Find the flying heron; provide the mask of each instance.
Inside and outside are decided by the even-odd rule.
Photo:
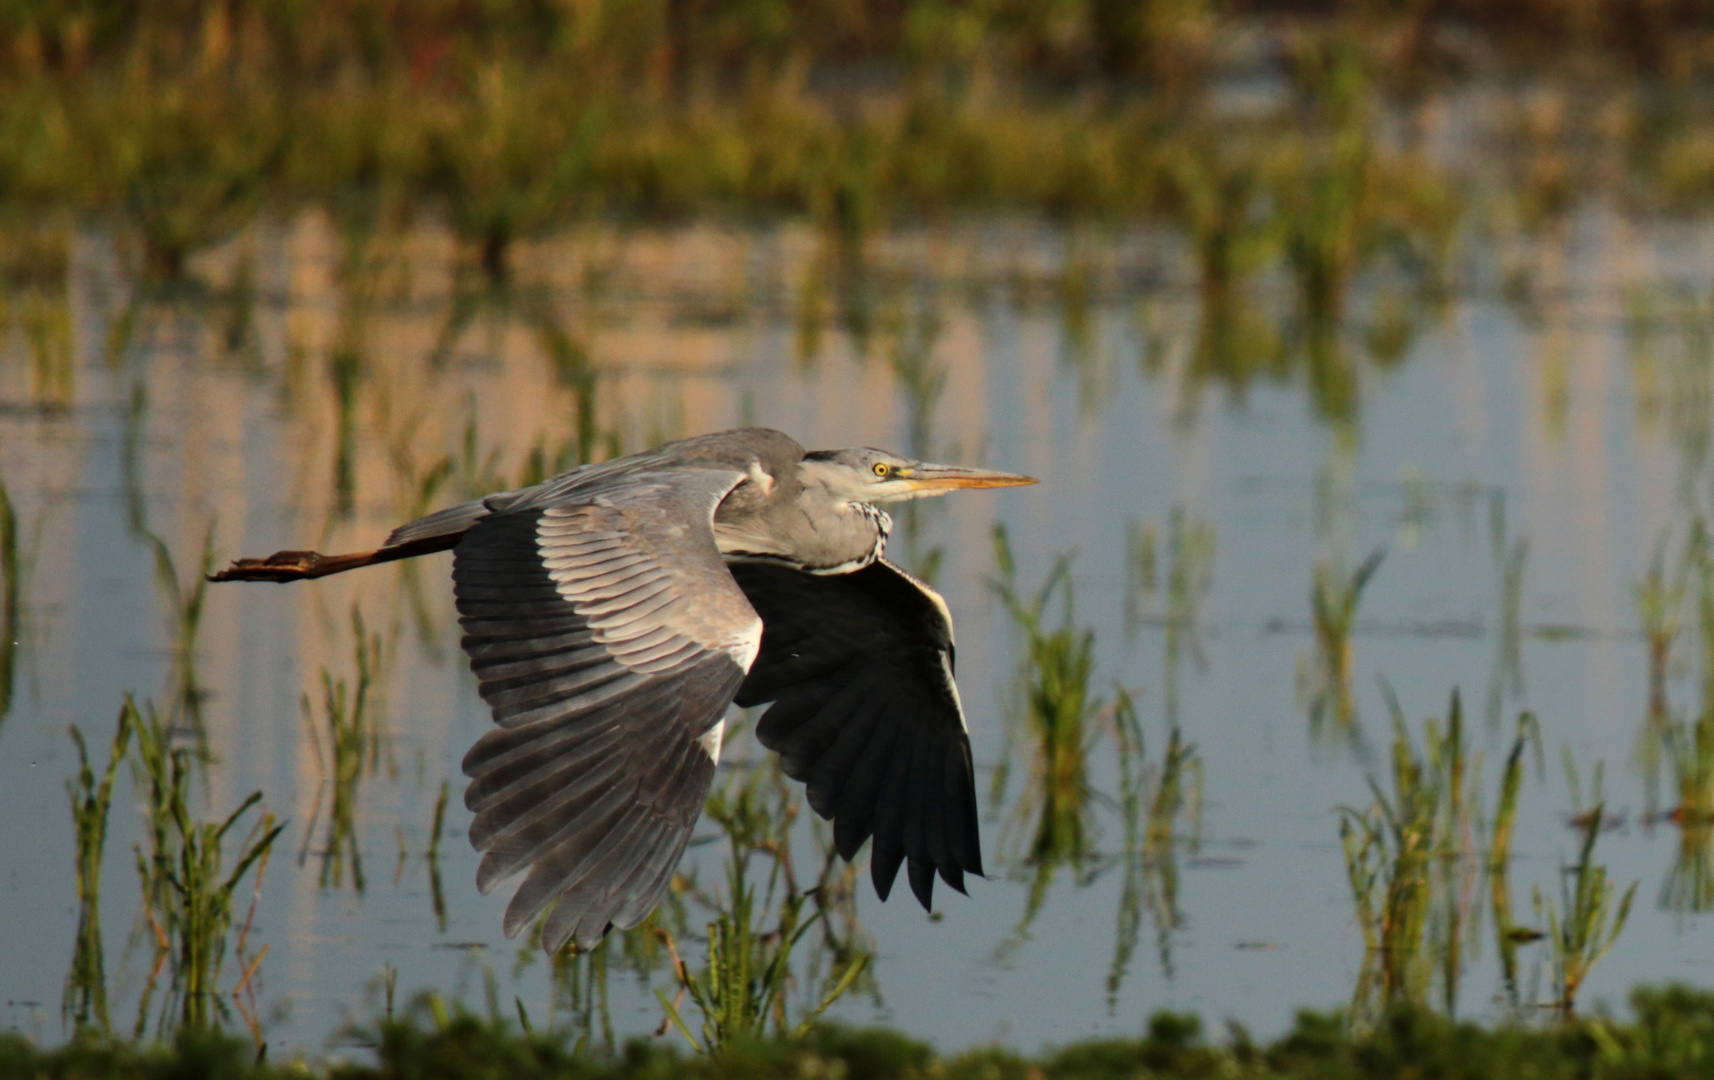
[[[703,806],[719,758],[727,706],[773,703],[758,723],[757,737],[806,788],[811,807],[834,823],[835,848],[849,862],[871,836],[873,887],[885,901],[903,862],[916,898],[929,908],[936,875],[962,893],[964,873],[982,874],[971,751],[955,681],[952,619],[936,591],[882,556],[892,523],[884,504],[958,490],[1034,483],[1029,476],[920,462],[871,448],[809,452],[777,430],[749,428],[681,440],[434,513],[398,528],[375,550],[340,556],[288,550],[263,559],[239,559],[211,580],[292,581],[450,549],[465,650],[497,727],[482,736],[463,759],[482,892],[527,871],[503,918],[509,937],[550,907],[541,938],[550,953],[574,939],[582,949],[648,918],[670,881]]]

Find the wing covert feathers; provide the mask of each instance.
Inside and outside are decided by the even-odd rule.
[[[879,560],[867,567],[844,575],[813,575],[768,562],[734,563],[730,570],[764,623],[761,648],[734,700],[744,706],[774,702],[757,725],[759,741],[780,753],[785,773],[806,783],[809,804],[823,817],[833,819],[836,848],[847,861],[872,837],[871,871],[877,893],[885,900],[902,864],[908,866],[911,889],[926,909],[931,906],[934,875],[962,893],[964,873],[982,874],[973,766],[962,710],[952,678],[952,631],[945,605],[933,591],[892,564]]]
[[[524,874],[506,913],[504,928],[511,936],[547,911],[542,942],[550,952],[573,940],[589,949],[612,927],[629,928],[646,918],[664,893],[697,819],[713,776],[718,744],[708,736],[720,723],[761,636],[761,623],[724,567],[712,538],[712,509],[742,475],[712,468],[576,492],[576,501],[543,506],[518,499],[473,521],[455,551],[454,583],[467,654],[497,726],[481,737],[464,758],[472,842],[483,854],[477,882],[484,891]]]

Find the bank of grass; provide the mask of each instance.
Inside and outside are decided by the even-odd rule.
[[[1415,1077],[1468,1078],[1690,1078],[1714,1075],[1714,993],[1676,986],[1635,989],[1630,998],[1634,1020],[1589,1019],[1548,1027],[1487,1026],[1451,1020],[1429,1010],[1397,1010],[1361,1034],[1353,1035],[1341,1016],[1303,1012],[1286,1036],[1261,1043],[1234,1025],[1212,1040],[1194,1016],[1157,1013],[1139,1037],[1081,1042],[1027,1056],[994,1046],[943,1056],[921,1041],[887,1030],[818,1026],[800,1037],[737,1042],[715,1056],[688,1055],[667,1040],[634,1041],[617,1053],[594,1052],[553,1034],[520,1032],[511,1022],[450,1014],[437,1000],[424,1000],[399,1018],[381,1021],[355,1034],[370,1049],[352,1052],[348,1063],[256,1061],[253,1043],[212,1033],[184,1033],[174,1043],[134,1044],[85,1039],[47,1050],[17,1035],[0,1035],[0,1076],[23,1078],[272,1080],[276,1078],[350,1080],[611,1078],[807,1078],[980,1080],[1245,1077],[1301,1080]]]

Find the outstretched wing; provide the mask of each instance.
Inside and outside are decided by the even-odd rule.
[[[498,727],[483,736],[464,758],[473,845],[485,852],[477,877],[482,891],[527,870],[504,918],[509,936],[554,904],[543,928],[543,945],[552,952],[572,939],[590,948],[613,926],[628,928],[647,918],[666,888],[702,807],[718,759],[724,712],[758,648],[763,626],[724,566],[711,532],[714,508],[745,474],[721,468],[687,468],[626,477],[552,494],[553,501],[517,500],[472,522],[455,551],[454,582],[466,650]]]
[[[872,874],[877,893],[886,899],[902,861],[908,859],[911,888],[926,909],[931,903],[934,873],[962,893],[964,872],[982,875],[973,768],[966,725],[955,682],[951,619],[941,598],[929,587],[883,559],[864,568],[844,575],[814,575],[771,563],[733,563],[730,570],[764,624],[761,649],[735,699],[742,706],[774,701],[757,726],[759,741],[780,753],[785,773],[806,783],[811,807],[833,821],[837,850],[847,860],[873,835]]]

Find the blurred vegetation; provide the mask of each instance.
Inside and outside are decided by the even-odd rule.
[[[502,1076],[531,1080],[551,1078],[803,1078],[841,1076],[869,1079],[939,1077],[954,1080],[985,1078],[1251,1077],[1284,1080],[1336,1077],[1360,1080],[1415,1076],[1458,1078],[1536,1077],[1545,1080],[1598,1076],[1617,1079],[1714,1076],[1714,993],[1675,986],[1634,990],[1630,999],[1635,1020],[1585,1019],[1547,1028],[1461,1024],[1427,1010],[1397,1009],[1370,1030],[1353,1035],[1339,1016],[1301,1012],[1291,1030],[1272,1043],[1260,1043],[1235,1024],[1218,1043],[1209,1040],[1196,1016],[1162,1013],[1154,1016],[1141,1036],[1070,1044],[1030,1057],[994,1046],[943,1056],[924,1043],[888,1031],[819,1026],[800,1036],[741,1041],[717,1056],[686,1056],[666,1042],[635,1040],[619,1051],[592,1051],[555,1034],[530,1031],[492,1014],[487,1018],[449,1010],[434,996],[353,1033],[373,1059],[332,1064],[258,1061],[251,1044],[210,1032],[185,1030],[171,1044],[125,1044],[86,1036],[58,1049],[40,1049],[18,1034],[0,1034],[0,1074],[22,1077],[76,1076],[97,1080],[164,1077],[257,1080],[306,1077],[458,1080]]]

